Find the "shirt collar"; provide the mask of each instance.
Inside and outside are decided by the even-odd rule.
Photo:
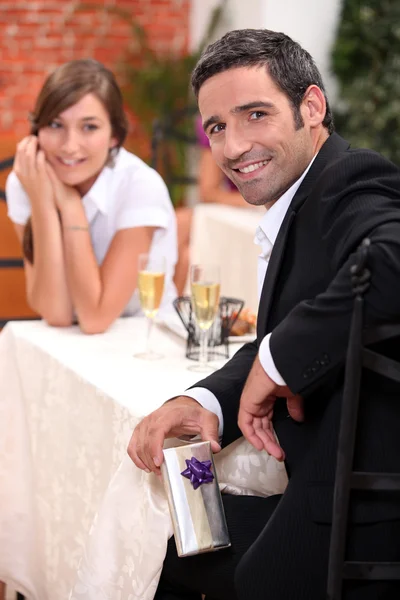
[[[277,237],[284,218],[293,198],[309,170],[315,158],[315,155],[305,170],[296,182],[267,210],[265,215],[262,218],[257,228],[254,243],[262,246],[263,238],[267,238],[269,245],[273,246]]]
[[[108,202],[110,191],[110,178],[112,175],[112,168],[105,166],[88,192],[83,196],[82,201],[85,208],[90,214],[97,210],[106,215],[109,209]]]

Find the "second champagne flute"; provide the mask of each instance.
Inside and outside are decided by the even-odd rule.
[[[219,267],[215,265],[203,265],[193,265],[190,272],[191,294],[191,300],[196,322],[200,333],[200,350],[199,363],[188,367],[191,370],[199,372],[208,372],[215,369],[208,362],[208,341],[209,331],[214,321],[218,311],[220,295],[220,274]]]
[[[151,344],[151,335],[155,317],[160,306],[164,290],[165,274],[165,257],[153,257],[148,254],[140,254],[138,260],[138,286],[140,302],[142,310],[146,317],[148,322],[147,337],[147,347],[146,351],[136,354],[133,356],[147,360],[154,360],[162,358],[162,354],[153,351]]]

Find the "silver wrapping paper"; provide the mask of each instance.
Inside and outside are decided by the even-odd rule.
[[[231,546],[227,528],[224,511],[211,449],[210,442],[201,442],[164,450],[164,461],[162,467],[162,474],[169,504],[178,556],[182,557],[221,549]],[[200,461],[211,460],[211,468],[214,478],[212,482],[203,484],[195,490],[190,481],[181,474],[186,468],[185,458],[190,460],[193,456]]]

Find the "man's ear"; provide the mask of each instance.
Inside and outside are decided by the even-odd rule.
[[[322,124],[326,113],[326,100],[322,91],[318,86],[313,84],[307,88],[302,101],[302,114],[304,119],[309,123],[312,128]]]

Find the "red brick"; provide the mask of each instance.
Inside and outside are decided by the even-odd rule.
[[[0,133],[13,131],[19,138],[29,133],[28,112],[32,107],[39,89],[48,73],[64,61],[85,56],[94,56],[116,72],[120,58],[127,56],[135,41],[129,25],[117,16],[103,13],[95,8],[100,5],[121,8],[129,12],[148,32],[150,45],[159,52],[167,52],[174,48],[180,55],[188,49],[188,36],[190,0],[101,0],[90,0],[94,8],[86,12],[71,14],[76,0],[35,0],[31,4],[25,0],[0,1],[0,35],[3,40],[0,57],[0,111],[5,113],[0,120]],[[131,129],[138,138],[144,137],[138,121],[130,117]],[[123,80],[121,74],[117,78]]]

